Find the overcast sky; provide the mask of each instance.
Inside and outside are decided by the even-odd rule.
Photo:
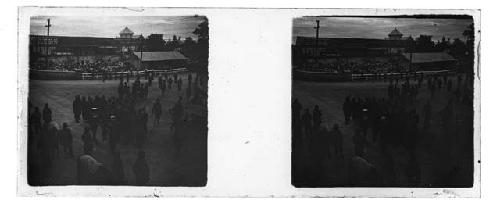
[[[306,17],[293,20],[293,42],[299,36],[315,37],[315,28],[316,24],[315,20],[320,20],[320,37],[331,38],[373,38],[384,39],[396,27],[406,38],[410,35],[415,38],[422,34],[432,35],[434,40],[439,40],[444,36],[453,40],[455,38],[463,38],[462,34],[468,25],[473,22],[472,19],[428,19],[406,18],[373,18],[351,17]]]
[[[61,16],[57,17],[31,17],[30,24],[30,34],[47,35],[47,28],[43,26],[47,25],[47,18],[51,19],[50,35],[61,36],[77,36],[100,37],[118,37],[120,32],[123,28],[127,27],[133,31],[136,36],[141,34],[145,37],[152,33],[164,34],[164,39],[166,40],[172,37],[174,34],[183,38],[190,37],[197,39],[196,35],[192,34],[199,23],[203,22],[204,17],[186,16],[172,16],[168,17],[162,16],[154,16],[147,17],[133,16],[95,17],[87,16],[83,17],[71,16]]]

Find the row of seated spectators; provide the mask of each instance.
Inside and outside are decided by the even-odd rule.
[[[113,62],[109,61],[102,60],[98,60],[94,62],[82,61],[79,62],[75,61],[66,61],[57,63],[55,62],[49,62],[49,68],[46,67],[46,63],[42,61],[31,63],[30,69],[39,70],[43,70],[50,69],[48,70],[67,71],[82,72],[91,73],[114,72],[121,72],[129,70],[135,70],[134,66],[126,62],[121,60]]]
[[[308,70],[315,71],[329,72],[334,73],[357,74],[382,74],[396,72],[404,72],[408,70],[408,63],[403,62],[402,60],[395,59],[391,59],[388,61],[383,62],[378,60],[358,61],[360,62],[352,61],[341,61],[334,63],[318,63],[306,64],[300,68]]]

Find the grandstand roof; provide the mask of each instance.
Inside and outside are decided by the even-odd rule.
[[[184,55],[179,52],[175,51],[170,51],[166,52],[142,52],[142,60],[143,62],[152,61],[159,61],[178,60],[187,60],[187,59]],[[140,58],[141,56],[141,52],[134,52],[134,56],[135,55]]]
[[[412,53],[412,55],[411,59],[412,63],[425,63],[440,62],[455,61],[457,60],[450,55],[444,52],[427,52],[425,53]],[[410,53],[404,53],[404,57],[408,60],[410,60]]]

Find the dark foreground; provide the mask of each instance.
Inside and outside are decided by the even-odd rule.
[[[356,120],[351,117],[346,124],[343,106],[347,96],[363,99],[373,97],[379,101],[388,100],[388,81],[332,83],[319,83],[294,80],[292,87],[292,101],[298,99],[301,108],[299,117],[293,118],[295,123],[292,129],[292,184],[297,187],[471,187],[473,182],[473,116],[471,83],[466,84],[462,77],[460,87],[456,76],[447,77],[453,84],[450,92],[443,83],[441,89],[435,88],[433,98],[425,78],[413,99],[403,107],[402,113],[409,114],[414,110],[416,114],[405,117],[386,131],[380,131],[382,124],[378,123],[378,131],[369,124],[364,123],[362,112]],[[317,128],[313,116],[309,118],[309,127],[304,127],[303,115],[306,108],[313,115],[313,107],[317,104],[322,114]],[[333,130],[336,123],[343,139],[339,146]],[[425,104],[429,100],[429,114],[425,115]],[[459,99],[455,91],[458,86],[462,90]],[[387,119],[387,114],[380,112],[378,117],[384,115],[383,122]],[[417,86],[417,80],[411,80],[410,84]],[[392,105],[384,110],[390,111],[394,109]],[[299,114],[292,106],[292,113]],[[399,80],[399,86],[406,81]]]
[[[145,143],[141,149],[145,152],[146,162],[149,167],[149,181],[143,185],[154,186],[205,186],[207,177],[207,114],[206,103],[194,104],[185,103],[185,113],[189,118],[179,129],[178,138],[174,138],[171,128],[172,118],[168,110],[173,107],[181,95],[185,97],[187,80],[184,74],[184,86],[179,92],[174,84],[162,97],[156,78],[150,88],[148,97],[140,102],[138,107],[145,107],[148,114],[147,135]],[[39,167],[41,161],[39,148],[36,147],[36,135],[28,146],[29,153],[28,180],[30,185],[72,185],[77,184],[77,158],[83,154],[83,143],[81,138],[84,127],[89,124],[85,122],[76,123],[73,117],[72,102],[75,95],[90,96],[100,95],[111,96],[118,96],[117,92],[119,81],[72,81],[43,81],[31,80],[29,86],[29,98],[34,107],[39,107],[41,111],[46,102],[52,110],[52,119],[61,126],[63,122],[68,123],[73,135],[73,148],[74,158],[63,155],[51,157],[52,163],[50,168],[42,171]],[[136,160],[138,151],[137,146],[132,142],[122,141],[118,142],[117,149],[120,153],[123,165],[124,181],[122,185],[136,185],[133,165]],[[97,139],[92,156],[110,170],[113,165],[113,155],[108,142],[103,140],[97,135]],[[159,97],[163,110],[159,125],[153,125],[153,116],[151,111],[154,101]]]

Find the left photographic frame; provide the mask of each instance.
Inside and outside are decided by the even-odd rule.
[[[209,33],[208,18],[200,15],[158,16],[132,16],[115,13],[111,16],[91,15],[87,13],[67,15],[42,14],[29,15],[29,30],[20,30],[20,38],[29,38],[27,46],[20,46],[19,60],[28,64],[20,72],[20,103],[22,110],[19,120],[20,135],[21,183],[26,182],[27,187],[42,187],[76,185],[105,186],[204,187],[207,182],[207,102]],[[64,7],[57,10],[64,12]]]

